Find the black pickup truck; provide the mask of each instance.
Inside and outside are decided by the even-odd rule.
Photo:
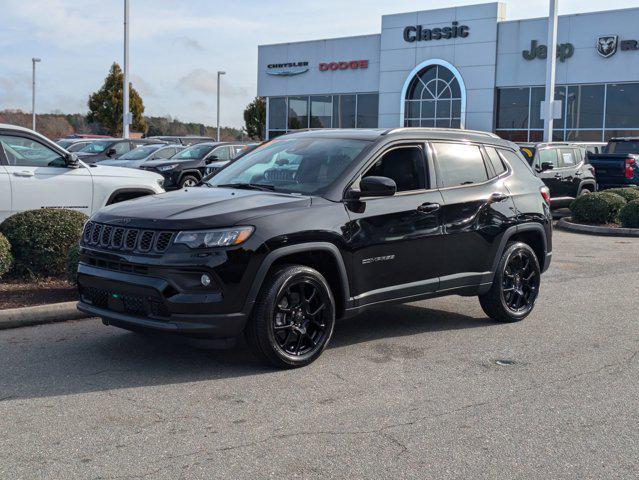
[[[625,187],[633,185],[639,185],[639,137],[624,137],[622,138],[614,138],[610,140],[602,154],[588,154],[587,158],[589,162],[594,168],[597,181],[600,190],[619,187]]]

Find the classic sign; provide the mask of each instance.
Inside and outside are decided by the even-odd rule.
[[[464,38],[469,36],[469,31],[470,27],[465,25],[460,25],[457,21],[453,21],[451,26],[429,29],[425,29],[420,25],[404,27],[403,37],[406,42],[426,41],[456,38]]]

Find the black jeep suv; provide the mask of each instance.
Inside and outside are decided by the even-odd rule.
[[[529,144],[520,144],[521,152],[536,172],[538,177],[546,184],[550,191],[551,204],[552,208],[560,208],[569,206],[573,199],[581,195],[594,192],[598,190],[594,167],[590,165],[586,157],[586,150],[582,145],[567,143],[553,142],[549,143]]]
[[[133,330],[154,330],[219,340],[224,346],[243,332],[258,357],[279,367],[301,366],[316,360],[330,341],[336,318],[352,316],[382,303],[412,301],[446,295],[478,296],[488,317],[509,323],[523,319],[531,313],[539,292],[541,273],[548,268],[551,257],[551,216],[547,189],[532,171],[515,144],[485,133],[457,130],[407,128],[387,130],[323,130],[288,134],[258,147],[201,186],[139,199],[101,209],[86,224],[81,242],[78,281],[81,311],[103,318],[103,323]]]

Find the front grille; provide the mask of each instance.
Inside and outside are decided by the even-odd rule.
[[[131,252],[148,253],[164,253],[169,247],[173,238],[174,233],[169,231],[142,230],[134,228],[130,228],[120,227],[92,222],[88,222],[85,226],[82,238],[82,242],[83,246],[94,247],[111,250]]]
[[[144,317],[165,318],[169,317],[169,312],[166,306],[162,302],[149,297],[134,295],[113,290],[109,290],[93,287],[81,287],[81,293],[82,301],[99,308],[140,317]]]

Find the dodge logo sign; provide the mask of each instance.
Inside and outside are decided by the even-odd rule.
[[[600,36],[597,41],[597,46],[596,44],[597,51],[602,57],[607,58],[611,57],[615,54],[617,50],[618,40],[618,36],[614,35],[609,35],[605,36]]]
[[[364,69],[368,68],[368,60],[354,60],[352,61],[343,61],[337,62],[319,63],[319,71],[326,71],[349,70]]]

